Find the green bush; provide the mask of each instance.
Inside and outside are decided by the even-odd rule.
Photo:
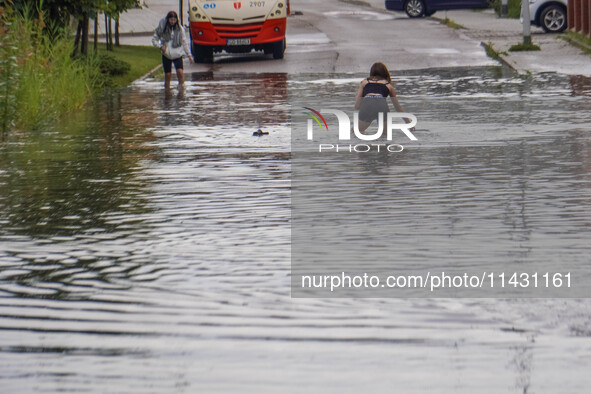
[[[0,124],[0,132],[4,133],[14,125],[17,110],[16,89],[18,85],[19,73],[16,37],[8,33],[12,24],[10,20],[3,20],[2,10],[0,7],[0,21],[4,22],[4,26],[0,26]]]
[[[521,0],[508,0],[508,12],[507,17],[516,19],[520,18],[521,10]],[[501,13],[502,0],[490,0],[489,2],[491,9],[492,7],[499,16]]]
[[[108,54],[98,54],[99,62],[99,66],[101,73],[110,75],[111,76],[124,75],[129,72],[131,68],[130,64],[122,60],[120,60]]]
[[[524,43],[520,43],[514,45],[510,47],[509,51],[540,51],[541,49],[539,46],[531,43],[528,44]]]
[[[68,31],[56,31],[50,38],[44,30],[46,26],[41,12],[34,18],[26,11],[19,13],[9,8],[0,8],[0,100],[0,110],[2,117],[2,133],[15,126],[21,129],[32,129],[54,120],[61,115],[84,105],[93,92],[102,85],[104,80],[101,75],[98,61],[92,58],[86,59],[71,58],[74,46]]]

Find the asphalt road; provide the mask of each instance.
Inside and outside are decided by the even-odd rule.
[[[367,72],[372,63],[379,61],[386,63],[391,70],[418,69],[441,67],[459,67],[493,65],[499,64],[487,57],[479,41],[470,38],[460,31],[449,28],[434,20],[428,19],[413,20],[400,13],[394,13],[365,6],[352,4],[337,0],[299,0],[292,8],[293,15],[288,20],[287,48],[284,60],[273,60],[271,56],[254,53],[246,55],[216,55],[214,64],[186,64],[186,72],[214,71],[219,72],[280,72],[297,73],[320,72]]]

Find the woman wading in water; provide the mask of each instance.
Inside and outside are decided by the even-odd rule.
[[[162,53],[162,62],[165,75],[165,88],[169,90],[172,74],[172,64],[174,64],[179,84],[179,88],[184,88],[184,79],[183,60],[182,58],[185,53],[188,57],[190,62],[193,63],[193,59],[190,53],[189,47],[183,27],[178,23],[178,14],[174,11],[170,11],[164,19],[160,20],[158,27],[155,30],[152,40],[153,46],[159,48]]]
[[[373,64],[370,70],[370,76],[362,81],[360,84],[356,99],[355,109],[359,110],[359,131],[363,132],[369,127],[374,120],[378,119],[379,113],[383,113],[384,118],[389,111],[388,103],[385,98],[390,97],[397,112],[405,112],[399,102],[396,96],[396,92],[392,83],[390,74],[387,68],[383,63],[378,62]],[[405,118],[406,123],[411,122]]]

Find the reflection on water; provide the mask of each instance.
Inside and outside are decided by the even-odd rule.
[[[591,304],[584,300],[476,300],[324,299],[298,300],[290,298],[290,105],[326,106],[354,95],[360,76],[217,75],[193,74],[185,91],[162,91],[161,82],[146,81],[105,99],[53,129],[31,135],[13,135],[0,143],[0,359],[2,392],[70,391],[77,392],[299,392],[304,391],[373,392],[453,392],[536,393],[584,392],[591,382],[586,370],[591,332]],[[509,245],[525,255],[539,253],[536,235],[551,230],[569,236],[576,249],[589,229],[589,81],[545,74],[520,78],[497,69],[408,72],[396,77],[401,103],[420,118],[419,144],[409,148],[406,157],[352,157],[349,164],[377,182],[396,175],[400,182],[393,199],[396,204],[413,197],[416,211],[432,210],[431,244],[450,248],[446,241],[470,224],[475,236],[481,235],[480,221],[486,218],[491,242]],[[475,251],[464,260],[483,264]],[[270,133],[262,137],[252,137],[258,127]],[[469,206],[485,207],[481,212],[464,211]],[[500,119],[514,126],[500,129]]]

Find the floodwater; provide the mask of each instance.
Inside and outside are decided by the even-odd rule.
[[[328,97],[354,96],[361,75],[195,74],[184,92],[163,92],[160,81],[147,80],[117,94],[110,95],[56,127],[26,136],[14,134],[0,143],[0,381],[3,392],[116,392],[133,393],[195,392],[262,393],[292,392],[585,393],[591,385],[591,302],[585,299],[355,299],[298,299],[290,297],[291,196],[290,109],[295,105],[329,106]],[[519,77],[497,68],[405,72],[395,77],[402,106],[419,117],[418,145],[409,144],[402,158],[351,159],[376,179],[389,180],[399,159],[402,184],[414,193],[413,211],[429,213],[411,233],[418,237],[428,220],[437,231],[428,232],[429,247],[449,251],[447,242],[476,242],[477,247],[464,249],[463,264],[487,264],[486,239],[507,249],[506,259],[544,255],[548,232],[554,232],[559,249],[551,257],[573,258],[581,265],[589,254],[591,167],[591,84],[588,79],[547,74]],[[418,253],[401,250],[418,261],[429,254],[425,248]],[[251,134],[259,128],[270,133],[258,138]],[[455,203],[443,202],[444,191]],[[409,215],[401,219],[412,227]]]
[[[292,257],[294,289],[301,296],[339,296],[376,297],[394,295],[401,297],[433,296],[488,297],[591,297],[591,277],[588,265],[591,248],[590,172],[591,168],[589,100],[578,88],[580,79],[562,79],[553,75],[539,75],[528,78],[516,78],[489,70],[479,75],[465,75],[442,71],[436,75],[401,75],[398,82],[402,106],[417,115],[419,122],[415,134],[419,141],[411,141],[399,130],[394,132],[391,140],[366,141],[339,139],[336,117],[326,112],[327,130],[311,128],[315,142],[310,142],[306,120],[313,121],[304,108],[343,109],[352,118],[351,94],[359,78],[321,78],[294,84],[292,143]],[[389,288],[384,285],[386,275],[433,274],[437,272],[463,276],[464,272],[476,280],[495,278],[496,287],[480,286],[473,280],[473,289],[460,287],[431,291]],[[381,280],[383,287],[376,283],[373,291],[334,290],[317,284],[316,291],[300,292],[304,276],[340,275],[343,271],[360,276],[367,274]],[[504,286],[515,272],[523,281],[518,287]],[[398,153],[385,151],[388,143],[402,144],[405,150]]]

